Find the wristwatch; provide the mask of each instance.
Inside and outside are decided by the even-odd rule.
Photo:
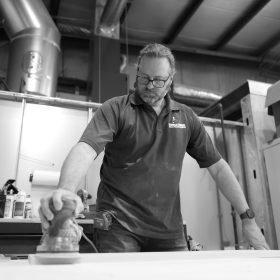
[[[254,212],[250,208],[248,209],[243,213],[241,214],[240,215],[241,220],[248,219],[253,219],[255,216]]]

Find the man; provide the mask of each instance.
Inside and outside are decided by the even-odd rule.
[[[97,230],[96,237],[97,246],[100,252],[168,251],[186,250],[187,246],[183,232],[183,226],[180,208],[179,184],[183,159],[186,152],[196,159],[201,168],[207,168],[222,192],[242,217],[243,231],[245,236],[256,249],[268,249],[265,239],[252,216],[240,186],[227,163],[223,160],[213,145],[203,125],[190,108],[171,99],[169,95],[175,72],[175,60],[170,50],[159,44],[149,44],[140,52],[135,87],[135,93],[114,98],[105,102],[97,111],[82,136],[78,144],[71,150],[62,167],[58,190],[41,200],[41,207],[40,211],[43,226],[47,227],[53,215],[49,208],[49,199],[53,200],[55,206],[59,211],[63,199],[72,199],[77,201],[77,212],[81,209],[79,200],[74,193],[83,177],[94,159],[105,148],[104,158],[100,173],[101,179],[97,195],[97,210],[107,210],[113,215],[112,227],[109,231]]]

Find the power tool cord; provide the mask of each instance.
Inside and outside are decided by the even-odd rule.
[[[85,240],[90,244],[93,249],[94,253],[99,253],[96,247],[92,241],[87,237],[83,231],[82,230],[82,235]],[[75,219],[74,222],[77,226],[78,224]]]

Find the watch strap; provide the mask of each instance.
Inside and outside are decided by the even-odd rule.
[[[254,210],[248,209],[243,213],[241,214],[240,215],[241,220],[248,219],[253,219],[255,216],[254,212],[252,211]]]

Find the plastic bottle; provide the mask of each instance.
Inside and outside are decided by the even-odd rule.
[[[26,193],[23,191],[19,191],[17,195],[16,193],[16,199],[14,204],[13,217],[14,218],[24,218],[25,216],[25,207]]]
[[[13,216],[13,211],[15,199],[15,195],[11,194],[7,194],[6,196],[5,205],[4,214],[4,218],[12,218]]]
[[[26,195],[25,208],[25,218],[27,219],[31,219],[32,217],[32,208],[31,195]]]

